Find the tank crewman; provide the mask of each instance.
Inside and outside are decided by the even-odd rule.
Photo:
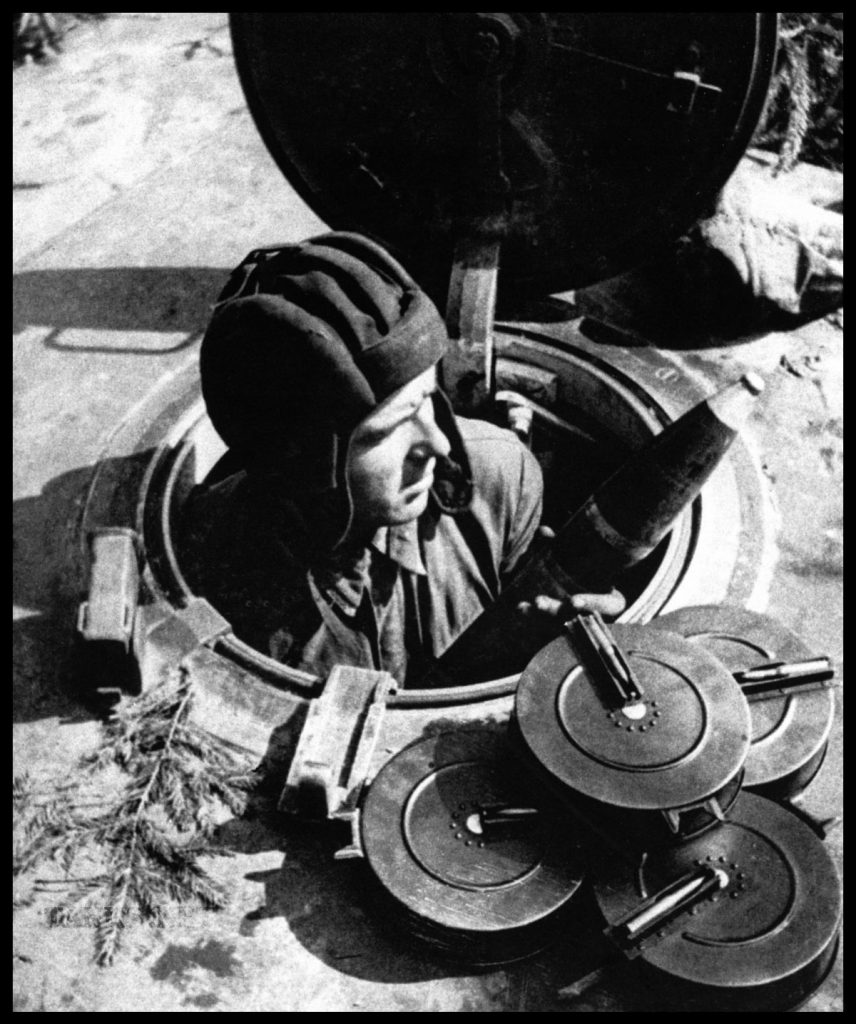
[[[448,345],[447,331],[436,307],[399,263],[377,244],[357,234],[332,232],[297,245],[251,252],[234,272],[219,299],[202,344],[200,364],[203,395],[211,421],[229,450],[185,506],[183,547],[188,582],[229,619],[238,637],[284,664],[324,675],[335,663],[387,670],[403,685],[411,684],[496,597],[539,531],[543,484],[539,463],[512,432],[481,421],[456,417],[437,382],[437,365]],[[610,595],[575,595],[570,606],[618,614],[624,599],[615,591]],[[569,609],[540,597],[528,611],[535,629]]]

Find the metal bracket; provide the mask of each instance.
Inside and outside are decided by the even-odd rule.
[[[336,851],[333,856],[335,860],[342,860],[364,858],[364,853],[360,833],[360,809],[355,809],[334,814],[335,819],[347,822],[350,827],[350,843]]]
[[[133,641],[133,649],[139,663],[143,690],[150,688],[161,680],[165,670],[178,666],[189,655],[201,646],[211,646],[221,637],[231,633],[231,624],[205,598],[197,597],[191,599],[185,607],[164,615],[160,606],[144,606],[139,609]]]
[[[472,412],[495,391],[495,358],[493,332],[500,245],[499,240],[486,238],[460,241],[456,246],[447,299],[446,322],[451,344],[442,364],[443,384],[456,408]]]
[[[581,613],[564,625],[575,642],[582,639],[581,649],[585,667],[598,674],[608,688],[608,699],[613,707],[623,707],[641,701],[644,695],[641,685],[622,651],[618,648],[599,612]]]
[[[669,829],[672,835],[678,835],[680,831],[681,821],[681,811],[674,809],[664,809],[661,813],[666,822]]]
[[[140,538],[134,530],[124,527],[104,527],[91,531],[88,537],[90,559],[89,578],[86,599],[79,605],[76,626],[78,641],[74,650],[72,674],[76,685],[87,694],[115,701],[124,693],[139,693],[140,678],[133,652],[133,638],[139,618],[138,602],[140,579]]]
[[[695,113],[696,100],[703,100],[699,105],[708,113],[713,113],[722,95],[722,88],[703,82],[698,74],[691,72],[678,70],[673,73],[671,87],[668,92],[667,110],[671,113],[675,113],[687,117]]]
[[[354,812],[370,766],[389,696],[397,691],[396,680],[388,673],[345,666],[335,666],[329,675],[322,694],[313,701],[299,738],[280,800],[279,809],[318,819],[346,819]]]
[[[127,654],[130,647],[137,607],[140,574],[139,565],[139,537],[133,529],[119,527],[109,527],[96,530],[89,535],[90,569],[87,599],[79,605],[77,629],[83,640],[119,644]]]
[[[116,526],[94,529],[89,538],[91,561],[87,599],[79,605],[76,631],[85,643],[87,667],[97,677],[109,678],[110,685],[94,686],[99,690],[135,692],[140,687],[144,690],[159,682],[165,668],[176,666],[197,647],[210,645],[231,631],[231,624],[202,597],[193,598],[180,611],[165,610],[161,604],[139,605],[141,548],[139,535],[130,528]]]
[[[720,822],[726,821],[726,814],[718,798],[714,796],[698,803],[671,809],[662,809],[661,814],[666,822],[671,834],[676,836],[680,834],[683,815],[689,812],[703,810],[710,814],[714,819]]]
[[[601,92],[647,98],[657,106],[662,105],[670,113],[686,117],[703,115],[711,118],[716,113],[723,91],[721,87],[703,81],[697,71],[678,68],[670,75],[583,50],[576,46],[560,43],[557,48],[572,55],[577,71],[585,69],[587,76],[595,78]]]

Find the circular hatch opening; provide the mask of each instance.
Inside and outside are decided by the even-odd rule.
[[[557,527],[618,464],[688,406],[686,398],[675,407],[674,397],[646,386],[605,359],[580,337],[576,345],[535,330],[514,326],[499,329],[499,385],[507,388],[533,372],[548,383],[538,401],[581,434],[540,423],[535,432],[533,446],[545,469],[545,523]],[[616,582],[629,603],[619,622],[644,622],[663,611],[687,581],[711,591],[720,579],[726,591],[732,585],[734,572],[746,560],[741,545],[748,530],[735,505],[748,506],[735,484],[733,471],[714,475],[701,498],[685,511],[656,551]],[[177,540],[184,505],[192,488],[205,479],[226,450],[207,418],[198,390],[156,454],[141,490],[137,516],[147,556],[147,583],[155,598],[182,608],[194,595],[181,568],[186,555]],[[321,680],[279,663],[232,634],[218,641],[217,651],[282,688],[308,695]],[[475,672],[471,685],[430,691],[404,690],[394,700],[401,705],[472,703],[512,692],[518,676],[485,680]],[[697,560],[707,558],[715,548],[717,567]],[[703,397],[696,388],[692,402]],[[758,505],[751,494],[748,507]]]

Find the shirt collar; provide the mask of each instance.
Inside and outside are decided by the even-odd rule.
[[[361,603],[364,590],[369,581],[371,555],[376,553],[396,563],[405,569],[417,575],[428,576],[421,553],[418,520],[414,520],[409,523],[380,528],[366,549],[352,560],[333,560],[312,568],[309,573],[310,585],[330,604],[334,604],[348,617],[355,616]]]
[[[422,557],[418,524],[418,520],[414,519],[407,523],[382,527],[376,533],[369,547],[399,564],[403,568],[414,574],[426,576],[427,572]]]

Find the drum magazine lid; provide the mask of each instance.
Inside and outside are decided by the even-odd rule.
[[[340,13],[231,14],[236,63],[252,115],[273,158],[310,207],[336,229],[362,231],[390,246],[419,280],[449,273],[454,242],[467,232],[503,234],[500,279],[502,289],[531,297],[579,287],[623,272],[707,214],[748,143],[763,106],[775,53],[776,15],[767,13]]]
[[[613,806],[644,810],[662,810],[687,806],[711,797],[740,771],[749,749],[750,709],[736,681],[717,659],[679,635],[639,625],[612,625],[610,633],[642,685],[642,700],[622,707],[590,667],[570,636],[563,636],[547,645],[531,660],[521,676],[515,699],[515,719],[524,747],[541,767],[568,790]]]
[[[600,860],[593,886],[599,906],[610,924],[634,908],[643,896],[656,892],[667,882],[703,866],[717,867],[728,878],[726,887],[677,919],[663,940],[639,948],[645,960],[677,977],[703,984],[716,1007],[716,988],[750,991],[804,972],[814,961],[828,959],[838,933],[842,910],[840,880],[831,854],[814,832],[790,811],[765,798],[743,792],[728,819],[713,830],[682,845],[639,856],[635,864]]]
[[[766,699],[750,700],[752,745],[746,763],[745,786],[758,786],[777,781],[820,755],[829,738],[835,714],[835,692],[833,688],[820,687],[813,690],[782,691],[782,696],[767,695]],[[796,662],[817,657],[816,653],[799,636],[772,617],[742,608],[714,605],[683,608],[654,619],[652,625],[681,635],[698,644],[721,661],[733,673],[774,662]]]

